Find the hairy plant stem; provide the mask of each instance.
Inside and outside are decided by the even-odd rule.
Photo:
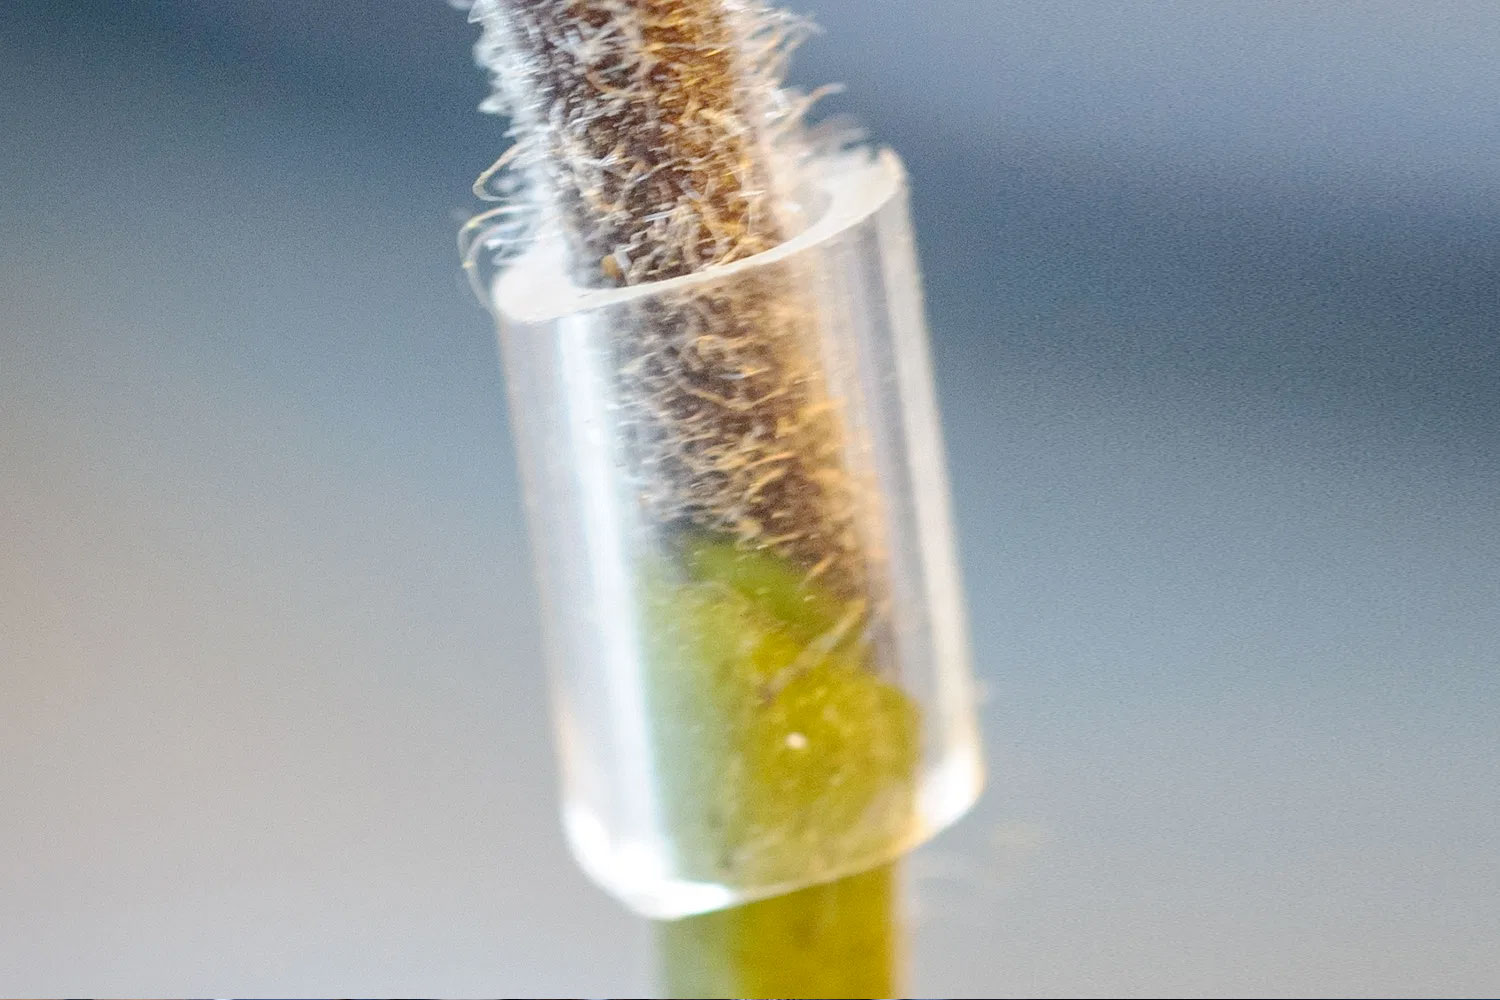
[[[579,284],[622,287],[690,274],[772,248],[797,224],[769,126],[776,87],[764,78],[772,49],[756,0],[476,0],[522,154],[517,160],[560,228]],[[694,566],[701,538],[721,540],[723,549],[790,568],[789,581],[756,591],[774,605],[826,599],[849,640],[837,652],[845,664],[867,662],[868,633],[884,598],[870,580],[879,558],[856,516],[859,489],[844,464],[843,434],[809,327],[809,304],[768,279],[701,295],[685,307],[651,314],[617,344],[617,418],[629,442],[631,473],[654,520],[680,533],[685,565]],[[888,996],[896,993],[899,940],[894,869],[888,866],[771,899],[659,925],[658,934],[666,989],[680,996]],[[688,714],[697,729],[742,726],[728,752],[752,756],[789,734],[747,711],[735,688],[757,665],[730,666],[711,676],[708,665],[723,654],[710,648],[682,673],[660,680],[659,725],[668,733]],[[912,746],[913,716],[857,685],[822,685],[811,698],[842,698],[841,703],[805,703],[858,739]],[[825,790],[802,776],[803,798],[782,801],[751,787],[749,797],[773,802],[757,813],[739,802],[715,804],[716,816],[779,831],[788,812],[823,813]],[[731,832],[713,863],[725,868],[775,862],[795,844],[828,842]],[[769,609],[737,610],[731,627],[779,638],[796,632]],[[906,755],[892,751],[870,787],[906,783]],[[693,632],[681,597],[665,600],[666,634]],[[847,752],[832,765],[869,769],[870,756]],[[683,792],[676,803],[690,825],[696,802]],[[705,603],[696,613],[723,618],[724,607]]]

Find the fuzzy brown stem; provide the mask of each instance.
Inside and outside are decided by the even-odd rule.
[[[510,38],[525,69],[517,112],[538,148],[532,170],[561,217],[577,279],[588,285],[631,285],[693,273],[767,250],[785,236],[759,93],[744,55],[744,26],[721,0],[506,0]],[[786,286],[763,283],[696,295],[689,307],[648,318],[640,335],[618,341],[620,427],[629,435],[640,492],[660,522],[682,521],[732,537],[748,549],[775,551],[800,567],[813,580],[850,600],[865,599],[869,540],[857,537],[852,484],[843,460],[843,438],[808,324],[812,305]]]
[[[541,164],[549,191],[566,217],[565,238],[570,242],[577,275],[585,285],[627,285],[680,276],[766,250],[784,237],[775,209],[763,135],[754,122],[753,91],[744,86],[737,33],[731,15],[715,0],[505,0],[514,40],[531,68],[528,92],[536,104],[535,118],[545,132],[547,153]]]

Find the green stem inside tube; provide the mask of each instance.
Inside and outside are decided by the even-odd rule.
[[[673,996],[889,996],[894,992],[899,941],[894,868],[885,863],[907,839],[920,729],[917,708],[901,690],[871,669],[864,602],[834,599],[776,556],[698,538],[685,550],[682,566],[651,587],[652,717],[666,813],[684,872],[696,880],[730,886],[818,883],[784,895],[659,925],[665,987]],[[862,861],[879,867],[848,875]]]

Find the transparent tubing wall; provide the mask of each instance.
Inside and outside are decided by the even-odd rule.
[[[624,289],[582,289],[570,284],[557,245],[544,239],[497,277],[493,289],[545,612],[567,835],[581,866],[606,889],[648,917],[677,918],[826,881],[892,860],[955,820],[972,804],[981,783],[967,638],[903,170],[892,153],[820,163],[816,219],[804,232],[769,252],[693,275]]]

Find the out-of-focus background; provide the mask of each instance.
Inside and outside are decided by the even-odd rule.
[[[828,109],[854,113],[911,168],[993,777],[977,812],[912,859],[916,995],[1493,994],[1500,989],[1500,102],[1500,13],[1492,4],[796,0],[827,29],[796,60],[797,81],[847,83]],[[485,90],[463,16],[436,0],[359,4],[329,0],[6,1],[0,8],[0,991],[12,995],[633,995],[651,990],[647,930],[579,876],[562,848],[528,558],[493,334],[461,278],[453,242],[473,178],[503,147],[502,122],[474,111]]]

